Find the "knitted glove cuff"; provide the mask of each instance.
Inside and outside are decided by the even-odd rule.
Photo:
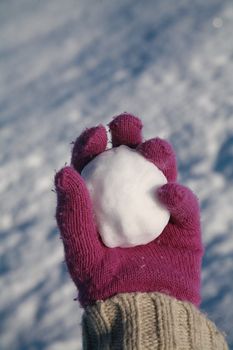
[[[86,308],[82,318],[83,340],[83,348],[97,350],[140,350],[145,349],[162,350],[180,350],[187,349],[210,350],[227,350],[228,348],[223,336],[212,322],[205,317],[197,308],[190,303],[186,302],[181,302],[176,299],[160,293],[124,293],[115,296],[104,301],[98,301],[93,305]]]

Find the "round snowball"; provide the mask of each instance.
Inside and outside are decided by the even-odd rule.
[[[142,155],[126,146],[123,145],[116,148],[110,149],[102,153],[92,160],[82,171],[82,175],[88,187],[93,205],[97,227],[99,233],[104,244],[110,248],[119,247],[124,248],[147,244],[159,236],[169,221],[170,213],[159,202],[156,197],[156,189],[168,182],[163,173],[152,163],[142,156]]]

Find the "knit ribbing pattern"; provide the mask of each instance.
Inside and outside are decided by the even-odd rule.
[[[210,320],[209,320],[194,306],[190,303],[179,301],[173,298],[160,293],[123,293],[115,296],[105,301],[98,301],[93,305],[87,307],[83,315],[82,325],[83,329],[83,349],[86,350],[197,350],[227,350],[228,348],[223,335]]]

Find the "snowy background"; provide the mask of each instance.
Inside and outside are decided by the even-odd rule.
[[[73,299],[77,294],[63,263],[63,250],[54,221],[55,195],[52,191],[54,172],[70,160],[70,144],[85,127],[109,122],[113,116],[124,111],[134,113],[143,119],[145,139],[155,136],[164,137],[171,141],[177,152],[180,172],[180,181],[194,189],[201,201],[203,234],[206,250],[203,266],[202,309],[217,326],[228,334],[228,340],[233,350],[233,212],[233,52],[232,36],[233,30],[233,4],[231,0],[148,0],[142,1],[128,0],[0,0],[0,209],[0,272],[0,350],[45,350],[81,349],[80,328],[81,309]]]

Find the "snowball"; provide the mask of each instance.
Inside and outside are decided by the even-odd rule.
[[[110,248],[117,247],[129,247],[146,244],[150,242],[160,235],[167,224],[170,216],[169,212],[158,201],[155,193],[157,188],[168,182],[163,173],[152,163],[136,151],[129,148],[126,146],[122,145],[118,147],[110,149],[102,153],[95,158],[83,169],[82,174],[89,190],[93,205],[97,228],[104,244]]]

